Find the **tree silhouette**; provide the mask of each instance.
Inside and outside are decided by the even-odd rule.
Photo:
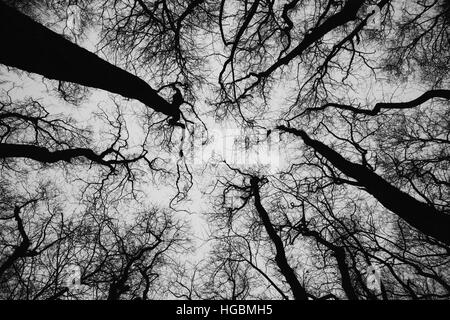
[[[319,300],[343,300],[450,299],[449,255],[450,251],[449,143],[450,95],[450,4],[444,0],[397,1],[383,0],[253,0],[249,1],[113,0],[77,1],[80,18],[75,35],[67,28],[68,4],[62,1],[16,1],[0,0],[0,31],[2,38],[0,85],[0,298],[32,300],[100,299],[104,300],[203,299],[248,300],[272,299]]]
[[[0,29],[4,37],[3,40],[8,50],[2,50],[1,62],[6,65],[19,68],[26,71],[40,74],[50,79],[55,79],[63,81],[68,81],[86,86],[102,89],[110,92],[119,94],[125,97],[136,99],[148,106],[171,117],[179,117],[180,110],[174,108],[143,80],[101,59],[94,54],[74,44],[24,15],[1,2],[1,22]],[[91,76],[96,73],[96,78]]]

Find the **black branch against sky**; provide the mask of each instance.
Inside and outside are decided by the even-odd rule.
[[[334,150],[321,142],[311,138],[305,131],[278,125],[277,129],[293,134],[301,138],[305,144],[312,148],[324,157],[344,174],[354,179],[372,195],[384,206],[422,232],[450,246],[450,215],[440,211],[433,207],[416,199],[392,185],[374,172],[362,165],[347,160]]]
[[[177,120],[180,118],[179,105],[175,108],[163,98],[148,84],[143,80],[136,76],[111,64],[85,49],[75,44],[0,1],[0,30],[2,45],[0,52],[0,63],[34,73],[42,75],[47,78],[76,83],[81,85],[105,90],[129,98],[136,99],[153,109]]]

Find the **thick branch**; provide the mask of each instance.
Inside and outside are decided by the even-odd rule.
[[[0,52],[0,63],[42,75],[48,78],[71,82],[85,86],[97,88],[121,95],[127,98],[137,99],[152,109],[172,117],[176,117],[181,112],[164,99],[142,79],[130,73],[111,64],[85,49],[80,47],[54,32],[0,1],[0,29],[2,45]]]
[[[301,137],[305,144],[311,147],[324,157],[344,174],[356,180],[385,207],[425,234],[450,245],[450,215],[439,211],[433,207],[418,200],[397,188],[369,169],[359,164],[353,163],[347,160],[335,151],[319,141],[310,138],[303,130],[299,130],[278,125],[278,129],[295,135]]]
[[[358,297],[354,289],[350,275],[349,268],[346,262],[346,254],[344,249],[335,245],[328,241],[320,235],[317,231],[313,231],[302,228],[300,231],[301,234],[305,236],[311,236],[315,238],[317,242],[323,245],[332,251],[333,251],[333,255],[336,259],[341,276],[341,282],[343,289],[347,296],[349,300],[358,300]]]
[[[286,65],[296,57],[300,55],[311,45],[325,36],[329,32],[342,25],[357,18],[356,14],[365,1],[359,0],[355,0],[353,1],[348,1],[341,11],[331,16],[320,25],[313,29],[311,33],[307,34],[304,38],[293,50],[270,66],[267,70],[259,74],[259,77],[265,77],[270,75],[277,69],[283,65]],[[383,5],[387,1],[382,1]]]
[[[281,239],[276,232],[270,220],[268,213],[262,205],[259,190],[259,179],[255,177],[251,177],[251,186],[255,201],[255,207],[272,242],[275,246],[276,251],[276,255],[275,260],[281,272],[285,278],[289,285],[291,289],[296,300],[307,300],[307,294],[304,288],[299,281],[294,271],[290,266],[287,260],[285,251],[283,243]]]
[[[351,111],[355,113],[368,115],[372,116],[376,115],[383,109],[404,109],[413,108],[418,106],[433,98],[441,98],[445,99],[450,100],[450,90],[439,89],[437,90],[431,90],[426,92],[417,98],[413,100],[405,102],[387,103],[377,103],[372,110],[361,109],[348,105],[332,103],[328,103],[320,107],[316,108],[307,108],[306,111],[318,111],[326,109],[331,107],[334,108]]]

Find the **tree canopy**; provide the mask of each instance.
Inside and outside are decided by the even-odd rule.
[[[190,0],[123,0],[67,1],[1,0],[0,5],[0,174],[0,299],[137,299],[220,299],[243,300],[255,299],[342,300],[450,299],[450,2],[446,0],[312,0]]]

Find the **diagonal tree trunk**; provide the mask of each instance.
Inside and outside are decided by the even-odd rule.
[[[361,185],[385,207],[403,219],[416,229],[450,246],[450,215],[440,211],[429,205],[418,200],[397,188],[372,171],[361,165],[347,160],[338,153],[326,145],[319,141],[310,138],[305,131],[278,125],[277,129],[291,133],[302,138],[305,144],[312,148],[328,160],[332,164],[344,174],[356,180]]]
[[[284,246],[281,239],[276,232],[270,220],[268,213],[262,205],[259,190],[259,179],[256,177],[251,177],[251,187],[255,202],[255,207],[270,238],[275,247],[276,251],[275,262],[289,285],[296,300],[307,300],[308,296],[305,289],[299,281],[294,271],[288,263]]]
[[[168,116],[179,119],[179,106],[175,107],[164,99],[142,79],[130,73],[111,64],[85,49],[80,47],[21,13],[0,1],[0,29],[2,48],[0,52],[0,63],[44,76],[47,78],[76,83],[85,86],[101,89],[121,95],[127,98],[137,99],[149,107]]]

